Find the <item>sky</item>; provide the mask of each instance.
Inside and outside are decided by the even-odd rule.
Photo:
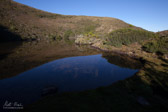
[[[141,27],[147,30],[157,32],[157,31],[168,30],[168,0],[13,0],[15,1],[35,8],[49,12],[61,14],[66,15],[82,15],[91,16],[110,17],[117,18],[122,20],[128,23],[136,26]]]

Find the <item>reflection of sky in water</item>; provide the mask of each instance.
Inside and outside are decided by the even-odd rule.
[[[25,72],[15,77],[7,79],[0,80],[0,87],[1,91],[0,96],[4,100],[12,101],[14,100],[26,103],[31,102],[34,100],[39,98],[42,90],[46,87],[50,86],[54,86],[57,87],[59,92],[70,91],[79,91],[93,89],[102,86],[106,86],[111,84],[119,80],[122,80],[133,75],[137,70],[130,69],[126,68],[122,68],[118,66],[108,63],[106,59],[102,58],[101,55],[93,55],[91,56],[82,56],[66,58],[47,63],[31,70]]]

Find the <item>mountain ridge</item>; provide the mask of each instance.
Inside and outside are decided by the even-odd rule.
[[[99,35],[103,36],[108,33],[115,30],[123,28],[127,28],[142,29],[115,18],[106,17],[86,16],[62,15],[48,12],[33,8],[29,6],[24,5],[11,0],[2,0],[0,6],[1,7],[0,12],[0,20],[1,18],[0,25],[7,28],[2,30],[2,31],[7,29],[9,31],[19,35],[21,39],[33,39],[44,40],[52,38],[53,39],[60,38],[64,39],[66,35],[69,40],[69,36],[73,41],[73,39],[78,37],[78,35],[83,34],[85,34],[89,32],[93,32]]]

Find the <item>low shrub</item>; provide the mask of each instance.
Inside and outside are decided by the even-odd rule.
[[[159,52],[160,53],[167,54],[168,52],[168,37],[162,37],[158,38],[149,42],[147,42],[147,43],[143,45],[143,50],[148,51],[146,52],[157,53]]]
[[[90,32],[83,34],[88,37],[93,37],[98,38],[98,35],[97,34],[92,32],[91,30]]]
[[[70,35],[71,36],[74,36],[74,32],[73,34],[72,30],[67,30],[66,32],[65,30],[64,36],[64,40],[69,40]]]
[[[146,31],[141,29],[137,29],[125,28],[126,29],[122,29],[116,30],[108,34],[106,40],[107,40],[107,44],[118,47],[119,46],[124,45],[128,45],[135,42],[140,42],[144,40],[147,40],[151,38],[155,38],[156,36],[157,35],[152,32]]]
[[[50,34],[49,37],[51,40],[58,40],[58,41],[62,40],[62,37],[60,35],[56,34]]]

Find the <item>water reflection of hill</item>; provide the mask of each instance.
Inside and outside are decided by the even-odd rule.
[[[39,42],[39,44],[36,40],[35,42],[24,42],[21,44],[18,43],[20,46],[14,49],[10,50],[10,49],[5,52],[7,55],[4,56],[2,60],[0,60],[0,79],[7,78],[14,76],[20,73],[38,66],[45,63],[58,59],[65,58],[65,57],[82,56],[98,54],[98,51],[95,51],[97,50],[86,47],[74,46],[76,45],[72,44],[63,42]],[[7,43],[2,46],[1,45],[1,49],[13,47],[15,46],[12,44]],[[0,52],[0,56],[2,54],[4,54]]]
[[[100,54],[101,52],[91,48],[87,46],[77,46],[73,44],[69,44],[64,42],[40,42],[34,41],[36,42],[27,42],[12,44],[8,43],[1,45],[1,49],[10,48],[14,48],[15,45],[16,46],[15,49],[10,49],[2,50],[3,52],[0,52],[0,56],[2,55],[3,57],[2,58],[0,61],[0,70],[1,68],[0,75],[0,79],[7,78],[14,76],[20,73],[33,68],[41,65],[48,62],[59,59],[67,57],[81,56],[85,56],[90,55]],[[103,53],[102,56],[107,59],[110,63],[117,65],[121,67],[136,69],[138,69],[141,67],[141,63],[138,61],[125,56],[117,55],[115,54]],[[3,55],[5,53],[7,55],[3,56]]]
[[[122,55],[111,53],[103,53],[102,57],[106,58],[109,63],[117,65],[121,67],[133,69],[140,69],[142,67],[142,63],[140,61],[136,60],[124,55]]]

